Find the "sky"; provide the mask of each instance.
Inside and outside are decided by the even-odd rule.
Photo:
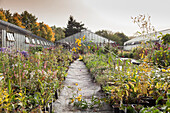
[[[87,28],[93,32],[100,30],[109,30],[113,32],[122,32],[126,35],[128,36],[132,36],[138,31],[140,31],[137,25],[133,23],[131,17],[135,17],[139,15],[139,14],[143,14],[151,16],[151,20],[152,26],[154,26],[157,31],[161,30],[170,29],[170,0],[0,0],[0,8],[2,8],[6,10],[10,10],[10,12],[14,13],[16,12],[21,13],[26,10],[30,13],[31,13],[37,17],[39,22],[43,22],[51,26],[56,25],[54,26],[61,27],[66,27],[70,15],[72,15],[76,21],[84,23]]]

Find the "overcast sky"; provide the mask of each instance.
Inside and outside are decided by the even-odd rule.
[[[139,30],[137,26],[132,21],[130,16],[134,17],[139,15],[140,14],[147,14],[151,16],[151,21],[152,25],[157,29],[155,30],[160,30],[169,29],[170,27],[170,0],[0,0],[0,7],[4,9],[9,9],[12,13],[17,12],[21,13],[22,12],[26,10],[31,13],[38,17],[38,21],[42,21],[51,26],[55,25],[58,27],[66,27],[69,16],[72,15],[78,22],[82,21],[88,29],[94,32],[98,30],[107,29],[105,30],[110,30],[114,32],[122,32],[129,36],[132,36],[135,32]]]

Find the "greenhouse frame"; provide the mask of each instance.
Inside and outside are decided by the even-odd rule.
[[[104,37],[98,35],[94,33],[89,30],[84,30],[82,31],[67,37],[63,39],[57,41],[56,43],[61,44],[67,44],[71,46],[72,48],[75,44],[76,39],[80,38],[84,38],[82,37],[85,36],[85,40],[82,40],[81,43],[95,43],[97,45],[104,46],[102,45],[109,44],[116,44],[116,42],[110,40]]]
[[[146,43],[146,42],[151,40],[151,42],[158,42],[158,43],[162,42],[161,37],[162,36],[168,34],[170,34],[170,29],[166,29],[166,30],[159,31],[152,33],[151,33],[144,35],[137,36],[134,38],[125,42],[124,45],[124,50],[131,50],[139,46],[141,46],[142,43]]]
[[[34,47],[40,46],[45,48],[49,47],[54,46],[54,43],[45,39],[45,38],[40,37],[34,34],[31,33],[33,32],[24,29],[11,23],[0,20],[0,48],[6,48],[8,47],[11,51],[11,49],[20,50],[26,50],[26,51],[28,50],[30,46],[36,46]]]

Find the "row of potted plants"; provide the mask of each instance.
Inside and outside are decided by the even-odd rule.
[[[49,104],[53,102],[57,97],[56,90],[61,88],[61,84],[67,74],[68,67],[73,60],[72,59],[72,53],[67,50],[63,49],[62,46],[60,46],[56,48],[49,48],[43,49],[40,51],[33,52],[29,51],[30,52],[22,51],[23,52],[15,51],[10,51],[6,50],[2,52],[1,50],[0,55],[0,63],[2,68],[0,74],[1,72],[0,89],[0,112],[27,112],[36,111],[34,110],[42,111],[46,109],[46,107],[49,107]]]
[[[155,65],[150,65],[146,62],[142,62],[139,66],[132,63],[131,62],[129,58],[129,60],[125,60],[118,58],[114,57],[116,56],[111,54],[113,53],[103,54],[97,54],[97,53],[91,54],[90,53],[83,56],[83,60],[85,63],[91,74],[93,79],[102,86],[103,91],[107,94],[110,102],[114,107],[119,107],[119,108],[124,110],[125,112],[125,108],[129,108],[130,109],[131,107],[126,107],[134,105],[136,106],[132,108],[136,111],[140,111],[143,107],[139,107],[142,105],[143,106],[154,106],[156,105],[156,101],[160,96],[163,97],[157,104],[161,104],[165,107],[161,109],[167,110],[169,105],[170,104],[165,104],[169,102],[168,97],[168,91],[170,88],[170,74],[168,70],[170,70],[170,69],[164,70],[166,69],[160,69]]]

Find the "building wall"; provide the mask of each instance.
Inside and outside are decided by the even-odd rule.
[[[51,44],[52,45],[53,45],[52,43],[44,39],[38,39],[34,37],[32,37],[28,35],[23,34],[10,31],[7,32],[6,30],[2,29],[0,31],[0,47],[7,48],[9,48],[11,50],[13,49],[22,51],[23,50],[28,50],[30,45],[31,44],[35,46],[42,46],[46,48],[51,46],[49,45],[47,45],[37,44],[37,40],[41,41],[39,40],[45,41]],[[15,41],[8,41],[7,38],[7,33],[12,33],[14,37]],[[25,40],[26,40],[26,37],[28,37],[30,41],[30,44],[27,44]],[[35,40],[35,44],[33,44],[31,40],[33,39]]]

